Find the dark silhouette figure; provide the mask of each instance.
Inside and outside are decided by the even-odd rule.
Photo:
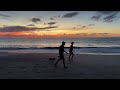
[[[71,42],[71,45],[69,51],[69,61],[72,60],[73,60],[74,52],[73,54],[74,50],[73,52],[73,46],[74,42]]]
[[[64,49],[65,42],[63,41],[61,46],[59,48],[59,55],[60,55],[58,60],[55,64],[55,68],[57,64],[60,60],[64,60],[63,61],[64,68],[68,68],[65,66],[65,62],[64,53],[65,52],[68,54]]]

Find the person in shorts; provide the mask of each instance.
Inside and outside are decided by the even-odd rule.
[[[59,48],[59,58],[57,62],[55,63],[55,67],[56,67],[58,62],[61,60],[63,60],[64,69],[65,68],[67,68],[65,64],[64,52],[66,52],[68,54],[64,49],[65,42],[63,41],[61,46]]]

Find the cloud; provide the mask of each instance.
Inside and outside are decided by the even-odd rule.
[[[51,17],[50,20],[54,20],[56,19]]]
[[[88,34],[86,33],[77,33],[74,35],[85,36]]]
[[[2,14],[0,12],[0,16],[5,17],[12,17],[10,15]]]
[[[116,18],[116,14],[115,13],[111,15],[109,15],[103,18],[104,22],[105,22],[109,23],[114,21]]]
[[[8,25],[3,25],[3,27],[6,27]]]
[[[108,15],[115,14],[119,13],[119,11],[97,11],[96,13],[104,15]]]
[[[116,20],[118,13],[119,15],[119,11],[98,11],[97,10],[96,15],[95,15],[90,18],[97,21],[101,19],[103,22],[109,23],[115,21],[115,18]]]
[[[55,18],[60,18],[62,16],[60,15],[56,16],[53,17]]]
[[[102,15],[96,15],[91,17],[92,20],[96,20],[96,21],[100,20],[101,16]]]
[[[29,26],[36,26],[33,24],[28,24],[30,25],[26,25]]]
[[[88,36],[91,37],[104,37],[102,36],[106,37],[111,36],[111,33],[76,33],[75,35],[79,36],[80,37]]]
[[[88,35],[94,36],[93,35],[99,36],[98,35],[104,36],[108,36],[112,34],[110,33],[92,33]]]
[[[8,26],[6,27],[0,28],[0,32],[14,32],[27,31],[36,30],[38,28],[31,28],[23,26]]]
[[[48,27],[40,28],[38,28],[42,30],[47,29],[58,28],[58,26],[50,26]]]
[[[67,35],[65,32],[63,35]]]
[[[87,27],[88,26],[82,26],[81,29],[83,29]]]
[[[59,16],[54,16],[50,18],[50,20],[54,20],[61,17],[61,15],[57,15]]]
[[[44,25],[47,25],[47,23],[44,23]]]
[[[87,26],[94,26],[96,24],[90,24]]]
[[[32,18],[31,21],[35,23],[41,22],[41,19],[39,18]]]
[[[58,22],[49,22],[48,24],[51,26],[52,25],[56,24]]]
[[[63,18],[71,18],[79,14],[79,12],[71,12],[73,13],[68,13],[64,15],[63,14]]]
[[[77,27],[73,27],[72,29],[81,30],[90,28],[96,24],[89,24],[87,25],[77,25]]]
[[[34,27],[33,28],[24,26],[9,26],[5,27],[0,27],[0,32],[16,32],[27,31],[31,31],[40,30],[44,30],[48,29],[57,28],[59,26],[52,26],[40,28]]]
[[[90,28],[96,24],[89,24],[87,25],[81,26],[81,29],[86,29]]]

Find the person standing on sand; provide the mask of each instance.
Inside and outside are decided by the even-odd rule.
[[[60,60],[64,60],[63,61],[64,68],[68,68],[65,66],[65,62],[64,53],[65,52],[68,54],[64,49],[65,42],[63,41],[61,46],[59,48],[59,55],[60,55],[58,60],[55,64],[55,68],[57,64]]]
[[[71,42],[71,45],[69,51],[69,61],[72,60],[73,60],[74,52],[73,54],[74,50],[73,52],[73,46],[74,42]]]

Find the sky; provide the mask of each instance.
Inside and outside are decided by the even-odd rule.
[[[0,38],[3,37],[13,37],[18,38],[16,37],[23,38],[47,38],[51,37],[56,38],[56,37],[63,38],[61,37],[69,38],[94,37],[120,37],[120,12],[118,11],[0,11]]]

